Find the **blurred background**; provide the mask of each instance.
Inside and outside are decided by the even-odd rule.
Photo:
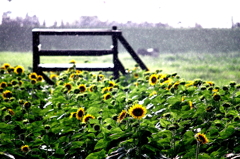
[[[115,26],[122,30],[124,36],[150,69],[161,69],[167,72],[176,72],[188,79],[199,78],[217,81],[219,84],[226,84],[228,79],[240,82],[240,66],[238,66],[240,59],[240,11],[238,7],[240,3],[238,0],[136,0],[0,0],[0,63],[8,62],[16,65],[17,63],[31,66],[32,38],[32,28],[105,28],[110,29]],[[40,37],[43,49],[98,49],[111,47],[111,39],[103,37],[83,37],[60,37],[50,36],[50,37]],[[123,54],[123,61],[129,62],[124,49],[121,45],[118,50]],[[21,62],[16,54],[25,55],[28,60]]]

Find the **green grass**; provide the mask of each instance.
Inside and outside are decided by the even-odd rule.
[[[146,57],[140,56],[140,57],[150,70],[150,71],[161,70],[165,73],[173,73],[177,72],[180,77],[186,80],[203,79],[201,80],[214,81],[218,85],[222,86],[223,85],[229,84],[230,81],[235,81],[240,84],[240,65],[238,65],[240,62],[240,52],[222,53],[216,53],[212,54],[208,53],[193,53],[189,52],[187,53],[161,53],[158,58],[150,57],[144,56]],[[26,68],[31,69],[32,65],[32,53],[30,52],[25,53],[13,52],[0,52],[0,64],[7,63],[11,64],[12,66],[21,65]],[[98,62],[96,63],[111,62],[113,57],[108,55],[109,56],[95,57],[43,57],[41,60],[42,63],[67,63],[73,59],[78,63],[82,63],[86,61],[93,63]],[[125,68],[129,68],[132,69],[136,63],[131,57],[128,53],[123,52],[119,53],[119,57]]]

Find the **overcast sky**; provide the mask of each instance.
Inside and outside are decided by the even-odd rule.
[[[21,16],[24,17],[27,13],[30,15],[36,15],[39,19],[41,23],[45,20],[47,25],[52,25],[57,20],[59,25],[62,20],[65,22],[71,22],[77,19],[81,16],[98,16],[99,19],[103,21],[112,21],[125,22],[129,21],[136,22],[156,22],[167,23],[172,26],[177,27],[192,27],[197,23],[201,25],[205,28],[230,28],[232,25],[232,16],[234,22],[240,22],[240,0],[13,0],[10,2],[7,0],[0,0],[0,14],[7,11],[11,11],[11,17]]]

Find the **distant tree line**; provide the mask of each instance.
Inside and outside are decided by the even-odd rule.
[[[233,29],[204,29],[197,23],[194,28],[186,29],[175,29],[167,24],[157,23],[150,23],[146,22],[142,23],[135,23],[130,21],[126,23],[120,23],[113,21],[109,21],[103,22],[99,20],[97,16],[85,16],[79,17],[79,19],[71,23],[62,21],[59,25],[56,21],[52,26],[47,26],[44,21],[41,25],[37,16],[30,16],[27,14],[24,18],[20,17],[13,19],[8,15],[12,12],[5,12],[2,16],[2,22],[0,26],[0,51],[8,51],[25,52],[32,51],[32,29],[37,28],[110,28],[114,25],[123,30],[123,34],[133,47],[136,50],[140,48],[159,48],[160,53],[163,52],[185,52],[189,51],[200,52],[214,52],[219,51],[223,52],[238,51],[240,50],[240,31],[237,26]],[[75,39],[78,37],[67,37],[63,38],[59,37],[53,37],[41,38],[40,36],[41,43],[44,43],[44,48],[51,49],[76,49],[80,47],[89,48],[93,47],[97,49],[102,46],[107,47],[111,41],[101,37],[94,39]],[[123,49],[120,45],[119,50]]]

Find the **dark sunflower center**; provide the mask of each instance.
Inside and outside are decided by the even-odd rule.
[[[85,87],[84,86],[80,86],[79,88],[81,92],[84,92],[85,91]]]
[[[17,70],[17,73],[22,73],[23,72],[22,68],[17,68],[16,72]]]
[[[71,85],[66,85],[66,87],[69,91],[71,89]]]
[[[23,151],[26,152],[28,152],[29,148],[28,150],[28,147],[23,147]]]
[[[77,117],[82,117],[83,115],[83,111],[79,111],[77,115],[79,116]]]
[[[143,110],[139,108],[135,108],[137,109],[134,109],[132,113],[133,113],[134,116],[142,116],[143,114]]]
[[[92,119],[92,117],[86,117],[85,120],[85,122],[88,122],[89,119]]]
[[[204,136],[200,135],[199,134],[199,138],[198,136],[200,142],[204,143],[205,141],[205,140]]]
[[[151,81],[153,82],[151,83],[156,83],[157,79],[156,77],[152,77]]]

